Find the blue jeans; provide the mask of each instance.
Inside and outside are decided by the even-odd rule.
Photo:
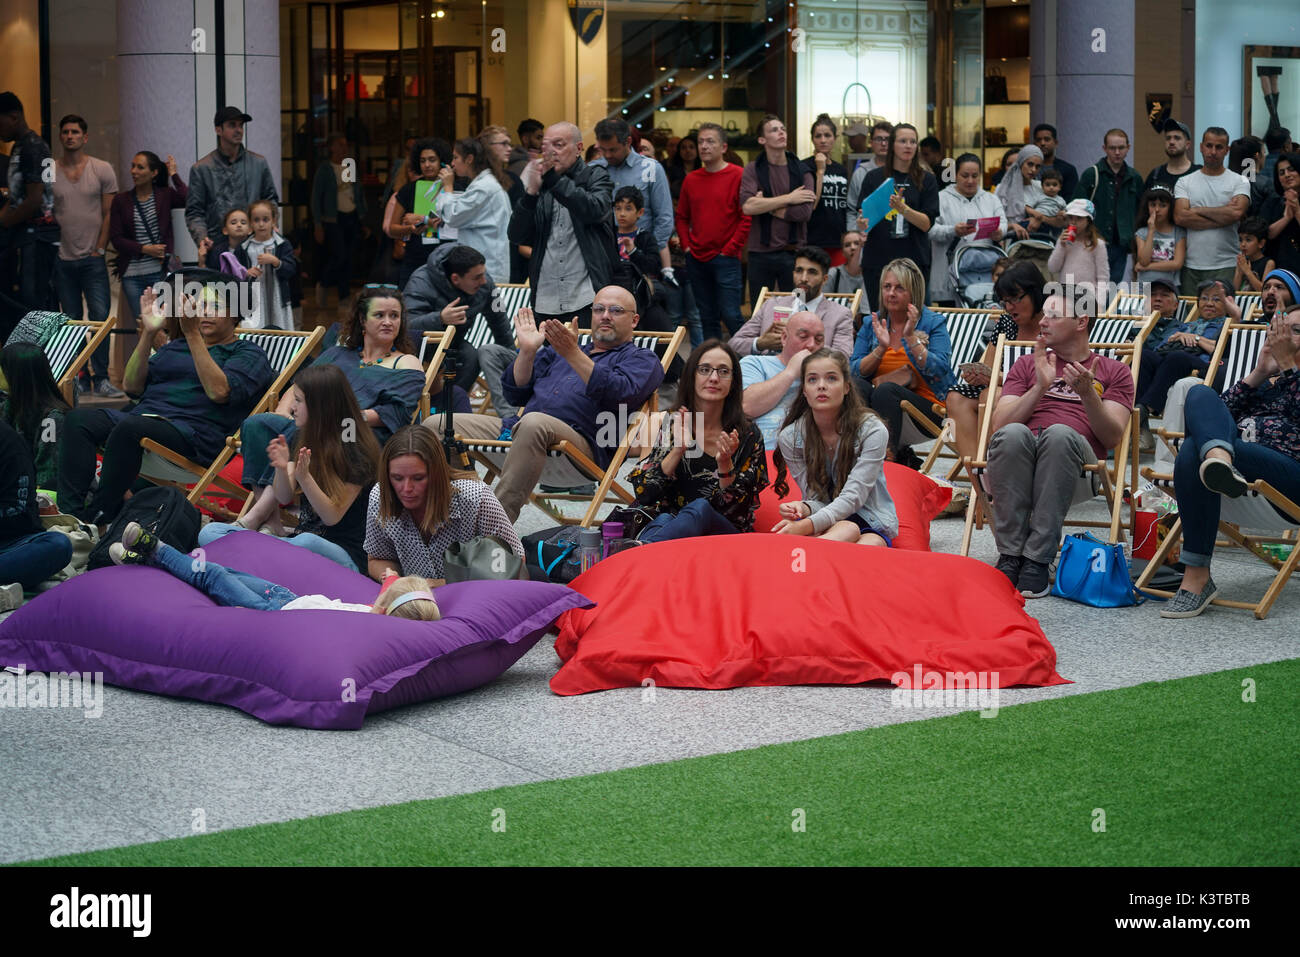
[[[164,274],[161,268],[155,273],[127,276],[122,276],[121,283],[124,297],[132,319],[138,319],[140,299],[145,289],[164,279]]]
[[[662,284],[666,294],[667,310],[672,320],[679,325],[686,324],[692,350],[703,341],[701,321],[692,286],[683,267],[680,273],[675,277],[678,283],[675,287],[667,283]]]
[[[702,341],[711,338],[723,338],[720,322],[725,322],[732,335],[742,326],[740,307],[743,290],[740,259],[719,254],[704,263],[688,253],[686,261],[687,279],[691,285],[701,322]]]
[[[82,300],[84,295],[86,310],[90,321],[101,322],[109,316],[111,305],[110,284],[104,256],[91,256],[75,260],[57,260],[55,275],[57,292],[62,311],[73,319],[81,319],[83,314]],[[109,337],[105,336],[92,358],[90,372],[92,381],[97,382],[107,377],[109,361]]]
[[[1274,449],[1241,439],[1236,422],[1220,397],[1208,386],[1195,386],[1188,392],[1185,407],[1186,436],[1180,448],[1174,467],[1175,495],[1178,503],[1184,539],[1181,557],[1186,566],[1209,567],[1221,512],[1221,496],[1207,489],[1200,480],[1199,468],[1207,452],[1215,448],[1226,449],[1233,457],[1233,464],[1246,480],[1263,479],[1294,501],[1300,501],[1300,462]]]
[[[151,556],[149,563],[164,570],[201,591],[219,605],[230,607],[242,607],[256,610],[277,611],[298,596],[285,587],[267,581],[251,574],[231,569],[181,552],[161,541]]]
[[[339,545],[313,533],[300,533],[284,540],[289,544],[301,547],[326,558],[354,572],[360,571],[345,549]],[[232,523],[212,522],[202,528],[198,537],[198,544],[203,548],[230,532],[243,531],[243,527]]]
[[[270,465],[266,450],[271,440],[282,433],[291,448],[297,429],[293,419],[273,413],[263,413],[246,418],[241,427],[241,452],[244,462],[241,484],[248,488],[271,485],[274,478],[274,470]]]
[[[738,533],[738,529],[705,499],[696,499],[680,510],[676,516],[664,513],[655,518],[641,533],[639,541],[649,543],[699,536]]]
[[[20,582],[25,590],[34,590],[38,584],[63,569],[72,560],[72,545],[69,537],[57,531],[33,532],[10,540],[0,540],[0,584]]]

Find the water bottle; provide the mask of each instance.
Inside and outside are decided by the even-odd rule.
[[[605,521],[601,527],[602,544],[601,551],[601,558],[608,558],[612,552],[611,546],[614,541],[623,538],[624,526],[622,522],[612,521]]]
[[[907,236],[909,224],[901,212],[896,212],[895,214],[893,234],[894,238],[901,238]]]
[[[583,573],[599,562],[602,556],[602,534],[600,529],[590,528],[584,528],[579,531],[578,542],[578,550],[579,572]]]

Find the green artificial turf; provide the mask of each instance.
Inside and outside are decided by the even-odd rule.
[[[1294,865],[1300,862],[1300,837],[1295,826],[1296,741],[1300,738],[1300,660],[1002,708],[994,719],[970,713],[713,756],[49,859],[43,865],[416,865],[439,864],[657,865],[830,864],[875,865]],[[1243,678],[1255,682],[1255,702],[1243,702]],[[1095,830],[1095,808],[1105,812],[1105,831]],[[804,829],[797,832],[795,809],[803,809]]]

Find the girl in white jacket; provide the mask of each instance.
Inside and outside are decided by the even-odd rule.
[[[955,253],[954,238],[960,246],[972,242],[977,231],[975,222],[982,218],[998,218],[997,232],[986,238],[996,241],[1001,240],[1007,228],[1004,206],[994,194],[981,189],[982,172],[980,160],[974,153],[964,153],[952,165],[944,169],[942,175],[946,178],[952,169],[956,179],[940,192],[940,214],[929,235],[932,245],[932,264],[929,282],[929,302],[954,301],[957,297],[949,275],[950,262],[949,248]]]
[[[483,146],[477,139],[465,138],[454,143],[452,162],[441,170],[442,190],[436,200],[436,212],[443,222],[443,236],[476,249],[485,257],[487,274],[498,284],[510,280],[510,259],[507,233],[511,212],[509,199],[493,172]],[[454,192],[454,180],[457,176],[471,179],[470,185],[462,192]],[[456,231],[450,238],[446,235],[448,228]]]

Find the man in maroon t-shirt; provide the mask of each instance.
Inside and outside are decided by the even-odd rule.
[[[1062,528],[1084,465],[1099,462],[1120,442],[1135,404],[1135,385],[1130,369],[1119,361],[1092,353],[1087,340],[1092,323],[1086,316],[1067,315],[1063,297],[1054,296],[1045,301],[1039,335],[1033,354],[1019,359],[1009,370],[993,415],[986,484],[992,501],[994,534],[1000,555],[997,566],[1027,598],[1043,597],[1050,589],[1049,566],[1059,547]]]
[[[704,339],[724,338],[719,321],[725,321],[730,336],[742,326],[741,312],[742,284],[740,256],[750,231],[750,217],[742,212],[740,200],[741,168],[725,161],[726,137],[721,125],[706,122],[699,125],[698,144],[702,166],[685,176],[675,212],[677,236],[686,254],[686,273],[699,311]]]

